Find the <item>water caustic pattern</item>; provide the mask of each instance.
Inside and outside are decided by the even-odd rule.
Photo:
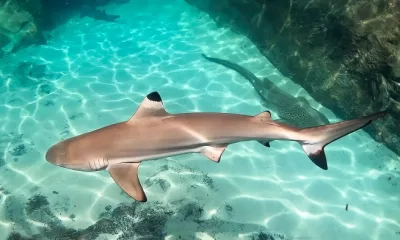
[[[247,39],[228,30],[219,28],[207,16],[181,1],[146,1],[146,4],[136,1],[123,5],[109,6],[108,12],[122,15],[117,22],[111,23],[75,18],[54,31],[48,45],[29,48],[2,62],[1,76],[4,80],[0,97],[3,104],[0,108],[1,123],[0,192],[0,239],[17,239],[18,233],[30,239],[53,239],[57,236],[63,239],[132,239],[137,236],[146,239],[306,239],[326,240],[349,239],[400,239],[399,158],[360,130],[326,147],[329,170],[324,171],[316,167],[307,157],[297,143],[275,141],[269,149],[255,142],[245,142],[229,145],[218,165],[198,154],[178,156],[157,161],[144,162],[139,169],[139,177],[150,201],[139,205],[121,191],[106,172],[77,172],[53,166],[45,161],[44,154],[51,145],[63,139],[120,121],[128,120],[146,94],[156,90],[160,92],[167,110],[172,113],[205,111],[256,114],[264,110],[249,82],[236,73],[202,58],[201,53],[230,60],[239,63],[260,77],[268,76],[276,84],[292,95],[306,97],[315,108],[323,112],[331,122],[339,121],[334,114],[317,103],[300,87],[281,75],[257,50]]]

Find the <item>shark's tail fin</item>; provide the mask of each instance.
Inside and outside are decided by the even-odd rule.
[[[367,125],[373,121],[385,116],[386,111],[382,111],[371,115],[359,118],[321,126],[302,129],[300,132],[304,134],[306,140],[299,141],[303,149],[310,159],[319,167],[325,170],[328,170],[327,162],[324,150],[324,147],[328,144],[363,127]]]

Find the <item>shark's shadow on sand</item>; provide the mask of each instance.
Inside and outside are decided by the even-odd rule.
[[[321,113],[312,107],[304,97],[295,97],[282,90],[270,80],[266,78],[262,79],[259,78],[245,68],[240,65],[227,60],[209,57],[204,54],[201,55],[205,58],[210,61],[224,66],[237,72],[250,82],[261,99],[261,104],[268,109],[276,113],[280,118],[278,121],[292,125],[301,128],[315,127],[316,126],[330,124],[329,120]]]

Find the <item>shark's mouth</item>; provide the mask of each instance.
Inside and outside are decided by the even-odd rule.
[[[82,171],[87,172],[94,171],[93,169],[86,165],[78,164],[66,164],[58,163],[54,163],[54,165],[64,168],[78,171]]]

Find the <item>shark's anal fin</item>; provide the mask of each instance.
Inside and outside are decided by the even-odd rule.
[[[271,116],[271,112],[269,111],[264,111],[254,116],[253,118],[255,121],[266,122],[272,122]],[[270,147],[270,142],[273,140],[260,140],[259,143],[267,147]]]
[[[219,145],[217,146],[206,146],[201,149],[200,153],[211,160],[217,163],[219,163],[220,160],[223,153],[227,147],[229,145]]]
[[[146,202],[147,198],[139,180],[138,173],[138,168],[141,163],[120,163],[115,165],[110,166],[108,170],[111,176],[118,185],[122,189],[130,196],[136,200],[140,202]]]
[[[146,117],[157,116],[166,116],[170,114],[165,110],[164,105],[162,101],[162,99],[158,92],[153,92],[149,94],[142,100],[142,101],[137,110],[128,121],[128,123],[133,122],[137,119]]]
[[[281,119],[275,119],[274,121],[278,123],[289,125],[293,126],[293,124],[289,123],[291,122],[284,119],[280,118]],[[271,147],[270,144],[270,143],[275,140],[259,140],[258,142],[266,147]]]

